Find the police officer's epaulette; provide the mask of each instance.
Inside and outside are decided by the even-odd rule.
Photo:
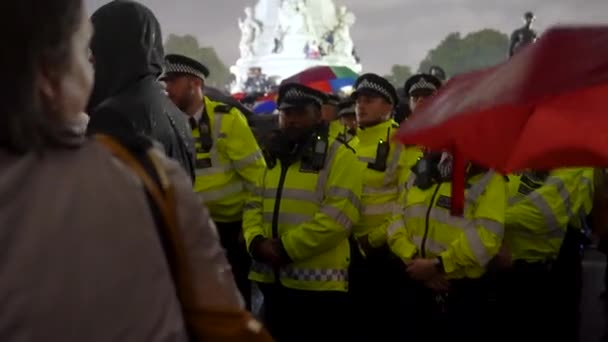
[[[342,135],[338,135],[338,137],[336,137],[336,141],[337,141],[343,144],[343,145],[354,153],[356,154],[356,152],[354,148],[350,146],[346,140],[346,138]]]
[[[234,106],[227,104],[220,104],[215,107],[215,113],[219,113],[228,114],[231,112],[234,107]]]

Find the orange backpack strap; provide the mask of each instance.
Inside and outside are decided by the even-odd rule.
[[[181,299],[184,300],[184,285],[189,283],[189,272],[183,269],[188,260],[185,254],[184,243],[181,238],[177,217],[177,205],[173,187],[165,170],[151,147],[146,152],[146,157],[152,166],[153,170],[146,170],[141,161],[126,147],[115,138],[107,135],[99,134],[94,136],[96,141],[104,146],[119,160],[135,173],[142,183],[148,194],[153,206],[152,210],[156,210],[161,222],[157,222],[157,231],[165,251],[165,255]],[[151,171],[158,177],[158,181],[151,176]]]
[[[207,308],[200,305],[200,296],[197,292],[185,247],[185,243],[180,232],[177,217],[177,204],[174,189],[158,157],[152,149],[147,150],[146,155],[151,163],[158,178],[158,182],[154,179],[137,158],[115,138],[105,135],[95,135],[95,140],[103,145],[118,159],[133,171],[142,182],[154,204],[162,216],[163,226],[158,228],[161,240],[166,240],[170,246],[165,252],[172,272],[173,279],[186,323],[191,336],[197,341],[238,342],[236,341],[267,342],[274,341],[258,321],[253,318],[246,310],[227,310]]]
[[[151,150],[148,150],[147,155],[152,163],[159,178],[161,187],[157,183],[145,169],[138,160],[132,153],[115,139],[107,135],[100,135],[95,135],[95,139],[104,146],[118,159],[132,170],[142,182],[144,186],[161,212],[167,226],[177,227],[177,221],[175,205],[169,205],[171,200],[175,201],[173,190],[167,175],[157,158]]]

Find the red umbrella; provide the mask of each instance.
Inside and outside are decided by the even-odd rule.
[[[402,127],[397,137],[405,144],[419,144],[435,150],[448,150],[454,153],[455,165],[453,196],[453,213],[461,213],[464,203],[464,168],[466,159],[505,173],[529,168],[542,169],[571,166],[608,166],[608,112],[606,104],[608,97],[608,26],[584,27],[561,27],[550,30],[536,43],[527,47],[507,62],[498,66],[452,78],[435,97],[420,107]]]

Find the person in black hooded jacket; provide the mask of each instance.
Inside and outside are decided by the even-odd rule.
[[[157,79],[163,71],[164,53],[160,24],[151,10],[139,3],[129,0],[115,0],[99,8],[91,18],[95,31],[91,46],[96,73],[94,88],[88,107],[91,117],[88,127],[88,134],[101,133],[126,138],[141,134],[146,136],[161,144],[166,154],[180,163],[194,180],[194,145],[185,115],[170,101]]]

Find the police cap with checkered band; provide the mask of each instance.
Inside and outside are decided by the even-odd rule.
[[[327,102],[327,96],[322,92],[298,83],[289,83],[279,86],[277,104],[279,110],[296,107],[304,107],[308,105],[314,105],[320,107]]]
[[[326,101],[325,105],[329,105],[331,106],[338,107],[340,103],[341,100],[339,96],[334,94],[329,93],[327,94],[326,95]]]
[[[183,55],[174,54],[170,54],[165,56],[165,71],[161,79],[163,79],[171,75],[188,75],[196,77],[202,80],[209,76],[210,73],[208,68],[199,62],[193,59]]]
[[[404,86],[404,90],[409,97],[415,94],[420,92],[427,93],[431,93],[439,89],[442,84],[441,80],[434,76],[429,74],[416,74],[411,77],[406,81]]]
[[[356,81],[354,87],[354,91],[351,96],[354,100],[360,95],[365,95],[378,96],[383,98],[394,106],[398,104],[399,100],[397,92],[393,85],[387,79],[375,74],[370,73],[360,76]]]
[[[340,117],[351,115],[353,116],[356,115],[355,102],[354,100],[349,98],[350,99],[345,99],[340,101],[338,108],[338,112],[337,116]]]

